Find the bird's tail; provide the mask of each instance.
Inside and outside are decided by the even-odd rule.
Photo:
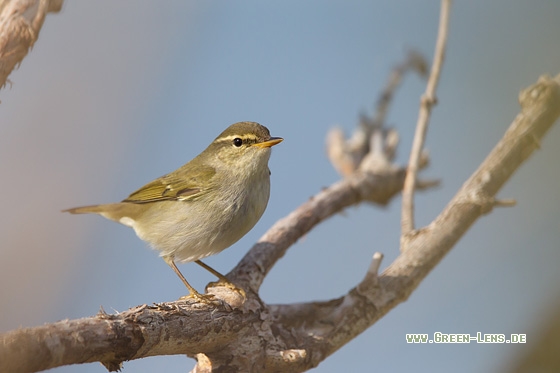
[[[91,213],[100,214],[106,210],[105,205],[91,205],[89,206],[84,206],[72,208],[64,210],[61,211],[63,212],[67,212],[73,214],[82,214]]]
[[[85,206],[67,209],[61,212],[68,212],[72,214],[86,214],[90,213],[94,214],[98,214],[108,219],[130,226],[130,222],[136,220],[142,213],[142,206],[137,204],[123,202],[117,203]]]

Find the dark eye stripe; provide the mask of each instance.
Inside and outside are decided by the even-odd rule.
[[[252,134],[244,134],[242,135],[231,135],[222,137],[215,140],[214,141],[215,144],[224,143],[234,144],[235,145],[234,141],[239,140],[241,140],[242,144],[254,144],[263,141],[256,136]]]

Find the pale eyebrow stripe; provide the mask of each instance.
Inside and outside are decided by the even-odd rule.
[[[232,141],[236,138],[240,138],[243,140],[250,140],[257,141],[258,139],[259,138],[255,135],[251,134],[247,134],[240,136],[236,135],[232,135],[224,137],[219,138],[214,141],[214,143],[228,142]]]

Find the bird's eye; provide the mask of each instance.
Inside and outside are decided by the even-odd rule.
[[[240,147],[241,146],[243,142],[242,139],[239,138],[235,138],[233,141],[233,145],[237,147]]]

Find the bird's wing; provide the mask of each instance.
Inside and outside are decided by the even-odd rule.
[[[163,176],[145,185],[133,193],[122,202],[128,202],[140,204],[161,201],[171,201],[175,200],[182,201],[194,199],[204,194],[212,188],[215,169],[208,166],[198,166],[196,170],[191,169],[187,164],[178,170]]]

